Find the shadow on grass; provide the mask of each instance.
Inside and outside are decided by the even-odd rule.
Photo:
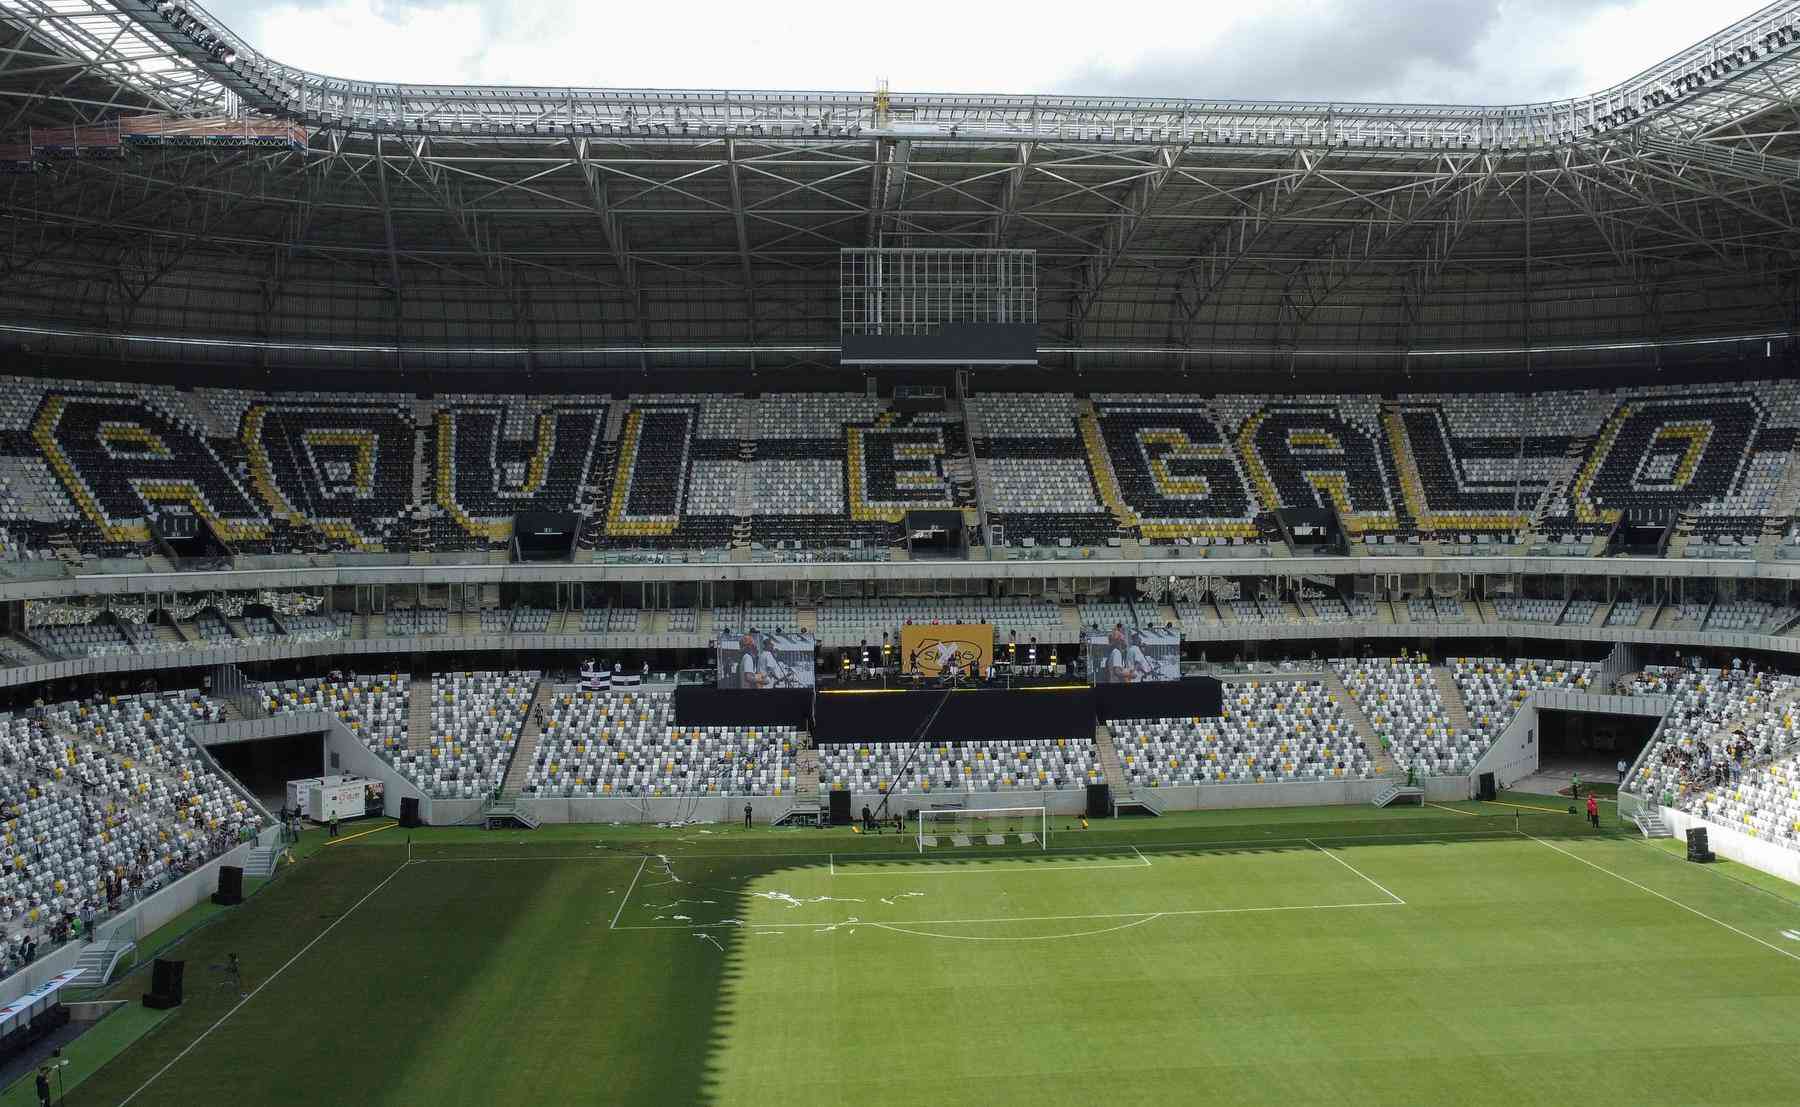
[[[411,845],[393,831],[322,853],[292,868],[251,901],[186,936],[167,955],[188,960],[188,1005],[82,1084],[83,1101],[117,1103],[156,1076],[135,1104],[215,1102],[225,1072],[235,1107],[292,1102],[302,1087],[308,1099],[400,1104],[482,1102],[521,1094],[538,1101],[661,1104],[720,1102],[722,1057],[736,1020],[780,1015],[741,1009],[743,927],[731,925],[686,926],[681,916],[747,920],[757,881],[794,869],[843,864],[902,870],[920,865],[1127,866],[1147,855],[1262,853],[1432,843],[1485,842],[1524,835],[1552,839],[1611,836],[1617,828],[1594,831],[1583,818],[1550,811],[1469,815],[1446,811],[1440,816],[1217,824],[1158,827],[1155,820],[1097,821],[1084,831],[1071,819],[1054,819],[1048,848],[980,847],[919,852],[912,838],[825,832],[714,837],[673,831],[663,836],[596,826],[590,838],[433,831]],[[241,953],[249,987],[268,984],[243,1006],[216,968],[230,951]],[[114,998],[137,999],[141,976],[114,987]],[[340,918],[343,922],[285,970],[281,967]],[[201,1043],[162,1075],[155,1075],[204,1034]]]

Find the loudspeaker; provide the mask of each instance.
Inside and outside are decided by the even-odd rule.
[[[415,797],[403,797],[400,802],[399,825],[403,828],[416,828],[423,826],[419,813],[419,800]]]
[[[831,826],[843,826],[852,824],[851,807],[851,794],[848,790],[838,789],[830,792],[829,808]]]
[[[211,900],[216,904],[223,906],[233,906],[241,903],[243,898],[242,892],[243,868],[235,866],[221,866],[218,872],[218,888]]]
[[[1706,828],[1700,827],[1689,828],[1686,834],[1687,842],[1687,860],[1695,862],[1709,862],[1713,860],[1715,855],[1709,849],[1708,833]]]
[[[155,960],[153,967],[152,990],[142,996],[143,1005],[153,1009],[166,1009],[180,1006],[183,1001],[183,989],[184,961],[165,960],[160,958]]]
[[[1479,774],[1478,781],[1478,799],[1486,801],[1494,801],[1497,797],[1497,788],[1494,774],[1489,772]]]
[[[1104,783],[1087,785],[1087,807],[1086,812],[1089,818],[1110,816],[1112,812],[1109,784]]]

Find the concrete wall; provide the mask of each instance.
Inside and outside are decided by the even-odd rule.
[[[384,783],[384,815],[398,818],[401,802],[402,797],[416,797],[420,799],[421,819],[431,822],[430,800],[418,787],[408,780],[390,763],[375,753],[353,732],[329,712],[310,713],[322,719],[325,748],[328,755],[326,765],[330,765],[329,754],[337,754],[338,760],[335,771],[366,778],[380,780]]]
[[[1709,847],[1720,856],[1800,885],[1800,850],[1795,850],[1702,820],[1697,815],[1664,806],[1659,810],[1665,823],[1680,837],[1684,838],[1688,828],[1698,826],[1707,829]]]
[[[1537,710],[1537,696],[1533,695],[1525,700],[1509,724],[1478,761],[1471,775],[1478,778],[1481,773],[1493,772],[1499,787],[1507,787],[1536,771],[1539,765],[1540,749],[1535,737],[1538,725]]]
[[[740,822],[746,801],[753,807],[753,818],[759,826],[789,810],[794,802],[791,796],[761,797],[722,796],[699,799],[668,798],[646,799],[599,797],[525,799],[520,804],[542,822],[587,823],[653,823],[679,820],[709,822]],[[1148,794],[1164,811],[1368,803],[1392,782],[1384,780],[1359,780],[1329,783],[1223,784],[1156,789]],[[911,811],[924,807],[960,807],[966,809],[1043,806],[1056,815],[1078,815],[1087,809],[1085,788],[1070,788],[1057,791],[1022,791],[961,794],[950,792],[898,794],[888,807]],[[1462,776],[1428,778],[1424,784],[1429,802],[1449,802],[1470,798],[1469,778]],[[432,824],[449,825],[473,817],[480,809],[479,801],[434,801]],[[850,808],[855,815],[865,805],[877,810],[883,797],[878,793],[853,792]]]

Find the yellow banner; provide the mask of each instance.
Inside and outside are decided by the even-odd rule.
[[[994,638],[993,624],[946,624],[942,625],[910,625],[902,627],[900,640],[902,671],[938,676],[948,664],[964,672],[972,663],[977,671],[985,670],[991,661]]]

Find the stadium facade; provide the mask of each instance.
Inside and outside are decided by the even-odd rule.
[[[1484,107],[856,93],[661,91],[404,86],[311,75],[264,56],[195,4],[125,0],[0,0],[14,43],[0,60],[4,349],[6,685],[294,662],[396,670],[455,658],[549,669],[596,653],[689,662],[740,621],[805,628],[834,650],[947,612],[1072,649],[1090,623],[1179,624],[1189,658],[1425,643],[1613,655],[1615,676],[1666,647],[1792,655],[1800,643],[1800,387],[1795,384],[1795,145],[1786,88],[1800,61],[1800,3],[1776,3],[1614,88],[1561,102]],[[848,366],[847,251],[1030,257],[1033,365]],[[950,555],[913,544],[948,531]]]

